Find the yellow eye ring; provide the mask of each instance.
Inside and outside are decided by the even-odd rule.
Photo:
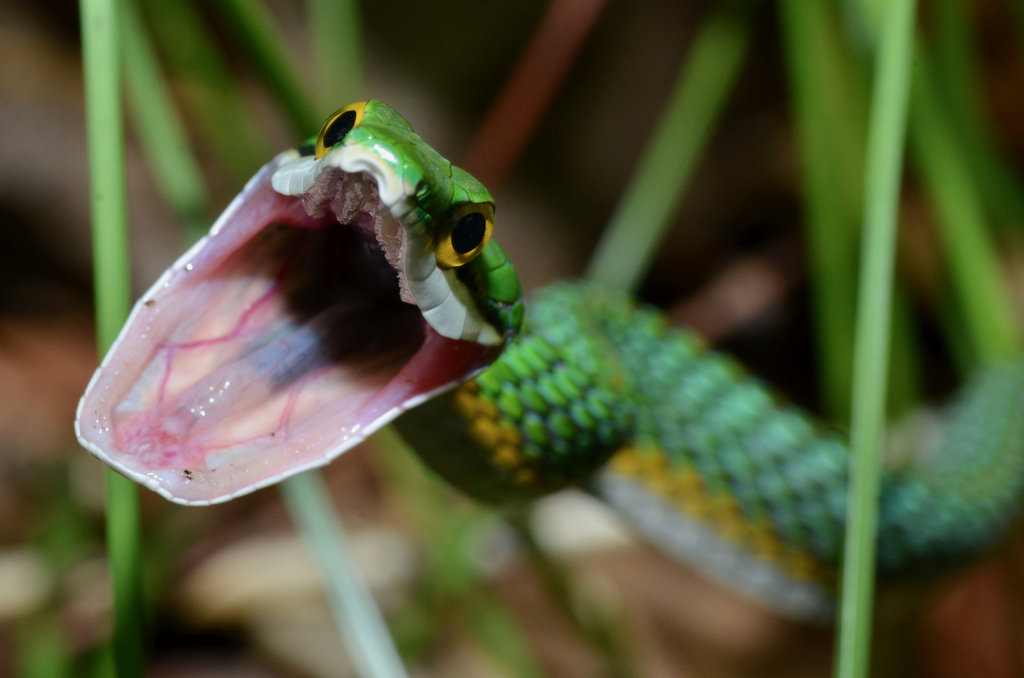
[[[476,257],[487,244],[493,231],[494,215],[494,206],[490,203],[466,203],[453,211],[439,236],[435,249],[435,256],[438,266],[445,268],[454,268],[464,265]]]
[[[342,141],[349,131],[361,123],[365,112],[366,101],[351,104],[339,109],[329,116],[321,128],[318,134],[315,147],[315,158],[320,159],[334,146]]]

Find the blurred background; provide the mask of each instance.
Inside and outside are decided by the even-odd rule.
[[[529,291],[562,277],[580,276],[654,130],[682,66],[707,18],[728,13],[745,31],[738,68],[702,142],[686,192],[639,293],[775,384],[781,393],[843,428],[849,377],[840,367],[851,348],[864,139],[870,77],[870,30],[851,0],[775,3],[590,0],[513,2],[389,0],[361,3],[364,96],[388,101],[443,155],[492,174],[498,201],[498,236]],[[832,629],[790,622],[671,561],[634,537],[609,511],[580,493],[568,492],[542,501],[532,514],[533,535],[568,587],[568,606],[552,598],[547,575],[499,515],[471,503],[427,473],[415,458],[367,443],[325,469],[331,492],[409,668],[414,676],[822,676],[831,672]],[[0,21],[0,676],[102,676],[111,629],[111,597],[102,539],[103,475],[100,464],[76,445],[72,428],[76,403],[96,365],[78,6],[67,0],[2,0]],[[892,415],[943,401],[982,352],[972,342],[966,276],[949,252],[949,229],[974,219],[995,259],[975,262],[1008,293],[1007,323],[1017,329],[1024,296],[1024,49],[1022,0],[920,0],[921,47],[930,89],[914,89],[900,239]],[[163,678],[220,676],[342,678],[352,675],[313,568],[273,488],[212,508],[188,509],[143,493],[149,637],[148,675]],[[135,291],[143,291],[215,217],[262,163],[305,138],[255,66],[220,0],[141,0],[133,5],[195,153],[202,201],[182,208],[151,168],[151,149],[128,101],[129,200]],[[892,676],[1024,676],[1024,549],[1016,535],[994,554],[940,581],[884,583],[879,607],[877,652]],[[318,120],[349,101],[328,101],[316,91],[308,6],[298,0],[267,0],[266,7]],[[526,117],[506,170],[495,166],[482,125],[518,63]],[[558,68],[548,98],[531,99]],[[545,24],[558,4],[562,24]]]

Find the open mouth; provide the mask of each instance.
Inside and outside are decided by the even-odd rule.
[[[327,168],[302,196],[286,196],[272,190],[274,162],[257,174],[205,238],[181,258],[139,301],[121,334],[93,378],[80,404],[75,428],[84,446],[122,473],[178,503],[205,504],[227,500],[329,461],[408,409],[470,377],[489,363],[493,348],[441,336],[424,319],[408,291],[403,272],[404,228],[379,200],[376,183],[367,175]]]

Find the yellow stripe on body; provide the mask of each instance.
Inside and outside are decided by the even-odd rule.
[[[756,557],[774,564],[796,579],[814,581],[834,585],[835,571],[808,552],[794,549],[781,539],[766,516],[753,521],[748,520],[736,500],[726,492],[710,490],[693,466],[673,466],[667,456],[656,448],[625,447],[614,455],[609,463],[613,471],[638,483],[688,517],[710,527],[722,537],[743,547]]]
[[[745,548],[754,556],[778,566],[795,579],[816,581],[832,585],[836,573],[810,553],[792,548],[781,539],[766,516],[752,521],[747,519],[737,501],[728,492],[710,490],[693,466],[672,466],[667,456],[655,447],[624,447],[613,456],[609,463],[613,471],[636,482],[686,516],[713,529],[719,536]],[[537,462],[521,452],[522,436],[517,426],[503,417],[497,406],[487,396],[481,396],[481,389],[474,379],[455,389],[452,400],[455,411],[467,422],[467,432],[487,452],[491,464],[508,475],[516,486],[531,486],[539,480]]]
[[[519,429],[503,418],[497,407],[490,399],[480,396],[480,388],[475,380],[470,380],[456,389],[453,396],[454,407],[458,414],[468,421],[468,431],[471,437],[490,454],[490,463],[509,474],[515,486],[526,486],[536,483],[539,477],[533,461],[521,452],[522,437]]]

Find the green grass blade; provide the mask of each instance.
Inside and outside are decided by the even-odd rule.
[[[876,531],[880,477],[880,453],[885,417],[897,226],[913,49],[915,0],[893,0],[883,18],[877,55],[874,88],[868,133],[864,206],[863,244],[857,310],[851,422],[851,483],[841,587],[841,606],[836,675],[840,678],[866,678],[869,669],[876,551]]]
[[[277,99],[282,105],[297,133],[304,138],[316,132],[322,121],[315,113],[300,83],[310,82],[310,78],[302,78],[291,62],[282,40],[274,26],[274,21],[263,3],[258,0],[218,0],[215,4],[232,29],[232,33]]]
[[[362,41],[360,27],[360,14],[357,0],[310,0],[308,6],[317,84],[316,100],[320,117],[324,118],[337,108],[359,100],[363,97]]]
[[[107,496],[106,528],[108,557],[112,576],[115,612],[114,655],[118,678],[134,678],[143,676],[144,652],[144,625],[141,530],[141,520],[137,484],[107,468],[106,474]]]
[[[187,242],[194,242],[208,230],[206,191],[199,165],[192,152],[184,127],[162,74],[155,51],[133,0],[123,0],[122,7],[125,58],[124,63],[128,98],[137,135],[148,164],[155,177],[155,184],[167,202],[185,221]]]
[[[797,136],[803,163],[804,215],[822,405],[829,418],[841,423],[849,417],[852,379],[856,270],[860,240],[867,116],[867,96],[861,67],[847,39],[860,37],[865,45],[874,45],[879,13],[888,5],[876,0],[846,0],[847,33],[842,32],[837,11],[830,3],[784,0],[780,6],[797,127]],[[902,412],[918,399],[921,388],[920,351],[912,317],[896,313],[910,303],[897,285],[893,307],[890,385],[890,412]]]
[[[272,154],[259,131],[250,105],[246,102],[235,76],[229,68],[205,20],[191,0],[140,0],[158,47],[173,78],[174,83],[203,142],[212,152],[233,183],[241,186]]]
[[[544,674],[527,645],[517,621],[502,600],[494,596],[475,593],[467,601],[467,614],[470,633],[476,642],[490,653],[507,673],[511,678],[543,678]]]
[[[525,512],[510,516],[510,520],[533,563],[538,570],[538,575],[548,594],[563,612],[564,616],[581,636],[587,639],[604,660],[609,678],[631,678],[636,675],[630,653],[618,620],[592,610],[585,612],[580,610],[574,599],[571,588],[572,576],[566,567],[548,556],[534,537]]]
[[[988,211],[998,223],[1024,229],[1024,184],[993,139],[993,125],[983,107],[984,97],[979,85],[983,80],[982,69],[972,30],[975,24],[970,5],[963,0],[937,0],[934,4],[935,34],[934,67],[943,76],[936,84],[951,121],[959,135],[974,175],[978,178],[977,185]]]
[[[749,43],[749,26],[745,18],[730,12],[717,12],[704,21],[677,79],[656,130],[648,142],[640,162],[588,266],[586,277],[610,287],[636,291],[666,230],[682,199],[696,163],[705,147],[725,102],[735,83]]]
[[[98,345],[102,355],[112,344],[128,315],[131,304],[130,263],[128,247],[124,145],[121,103],[121,64],[119,14],[117,0],[81,0],[81,13],[88,149]],[[138,495],[135,483],[107,469],[107,539],[114,594],[115,616],[114,653],[119,678],[141,678],[143,669],[143,642],[142,575]]]
[[[31,618],[22,622],[18,631],[18,645],[15,657],[15,674],[21,678],[70,678],[74,675],[68,635],[59,616],[55,614],[47,614],[41,617]]]
[[[915,49],[913,92],[911,110],[911,139],[915,162],[921,173],[939,225],[940,237],[951,280],[977,359],[985,360],[1013,354],[1020,345],[1020,328],[1016,325],[1014,308],[1002,274],[1002,269],[987,227],[982,198],[953,125],[940,102],[935,77],[928,54],[920,42]]]
[[[974,25],[971,9],[964,0],[935,0],[931,3],[935,24],[935,64],[943,75],[940,85],[944,90],[950,111],[959,126],[981,126],[981,115],[980,104],[983,100],[978,74],[980,70],[972,41],[971,31]]]
[[[897,417],[906,413],[920,402],[922,394],[924,376],[920,356],[921,351],[916,329],[912,303],[908,295],[907,286],[902,285],[898,279],[894,286],[894,293],[892,307],[892,338],[887,411],[892,416]]]
[[[500,520],[494,513],[452,495],[441,480],[433,477],[393,427],[388,426],[375,434],[372,441],[390,486],[405,506],[417,536],[425,551],[424,596],[427,600],[427,615],[451,614],[453,608],[464,611],[469,634],[513,678],[538,678],[544,675],[515,617],[501,599],[496,596],[483,578],[481,569],[469,544],[479,541],[479,537]],[[439,629],[433,627],[435,638]]]
[[[866,104],[851,53],[846,50],[834,11],[828,3],[782,0],[780,7],[804,178],[805,225],[823,408],[832,420],[845,421],[850,411],[857,256],[863,193]]]
[[[358,675],[362,678],[401,678],[408,675],[390,637],[385,621],[356,565],[352,548],[336,515],[326,486],[319,473],[313,472],[294,476],[281,483],[281,491],[289,510],[318,566],[334,618]]]
[[[79,675],[89,678],[117,678],[116,668],[113,653],[108,645],[100,648],[92,653],[92,656],[88,657],[85,668]]]
[[[121,106],[120,55],[120,34],[116,0],[82,0],[83,56],[86,103],[87,138],[89,153],[91,216],[93,229],[95,302],[99,350],[104,354],[116,337],[130,310],[132,300],[128,243],[123,126]]]

